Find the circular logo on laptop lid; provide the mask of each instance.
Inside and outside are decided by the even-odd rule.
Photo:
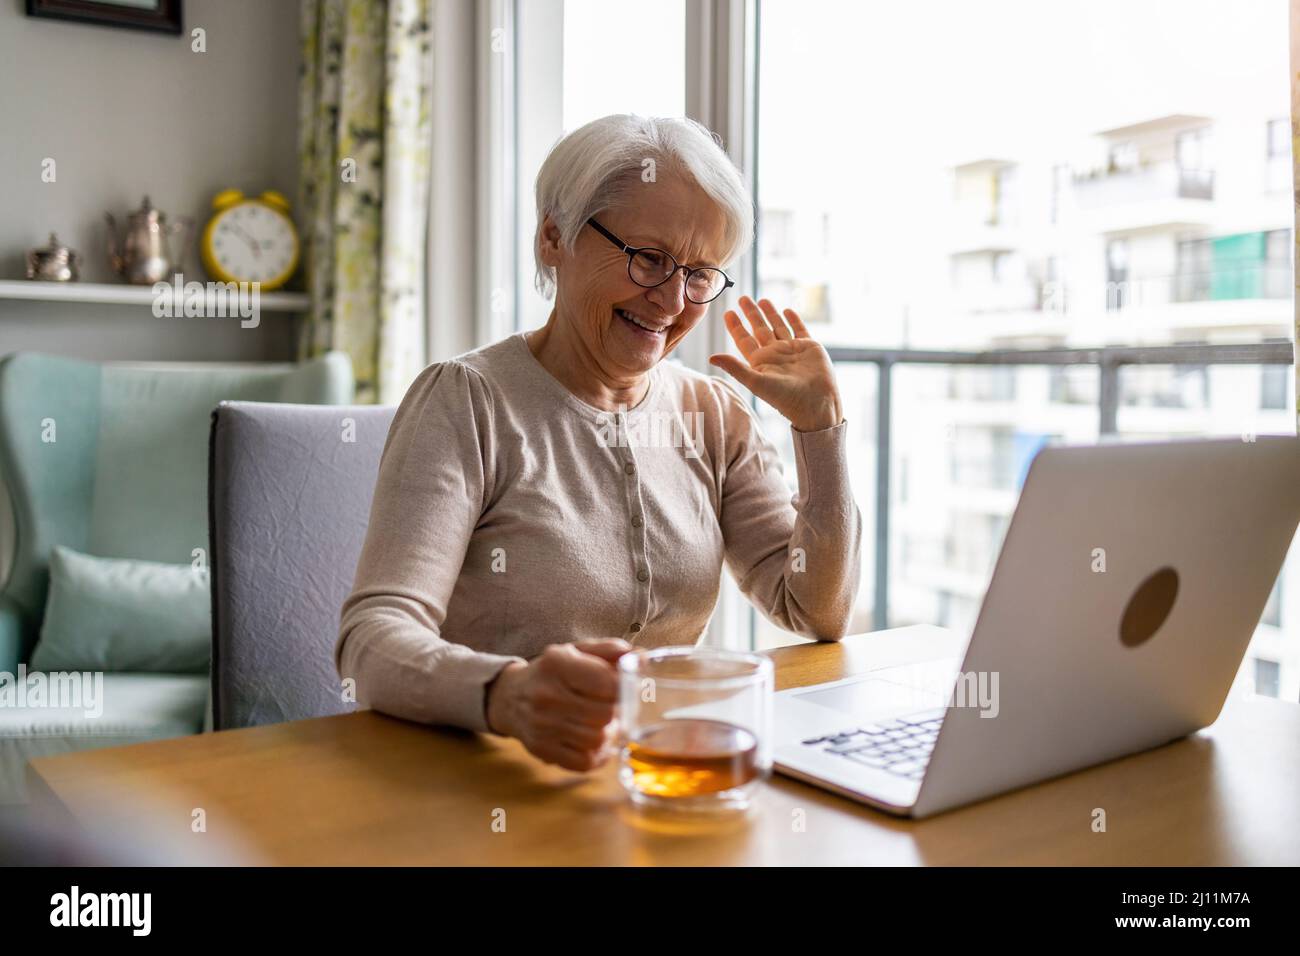
[[[1168,617],[1178,593],[1179,579],[1177,572],[1171,567],[1163,567],[1147,577],[1129,599],[1121,620],[1120,629],[1120,640],[1126,647],[1137,647],[1152,638]]]

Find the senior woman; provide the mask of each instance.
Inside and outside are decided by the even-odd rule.
[[[535,250],[539,288],[556,299],[546,325],[424,369],[397,409],[385,446],[354,589],[343,608],[335,659],[341,675],[355,679],[358,703],[403,718],[513,736],[540,759],[582,772],[607,758],[617,693],[615,659],[632,648],[695,643],[703,636],[716,602],[724,561],[748,599],[779,626],[812,638],[837,641],[846,631],[858,583],[861,519],[851,494],[846,458],[846,428],[831,363],[794,311],[744,297],[723,320],[742,357],[720,354],[709,359],[788,419],[793,432],[799,493],[792,498],[777,457],[740,392],[725,381],[664,360],[707,313],[708,303],[733,282],[720,270],[743,252],[752,233],[753,213],[742,178],[710,133],[694,121],[614,115],[571,132],[553,148],[538,175]],[[697,423],[666,440],[662,422]]]

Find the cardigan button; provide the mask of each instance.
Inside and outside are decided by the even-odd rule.
[[[630,625],[630,631],[635,634],[641,630],[642,626],[639,622],[635,622]]]
[[[632,527],[639,528],[643,525],[643,520],[640,515],[634,515],[631,520]]]
[[[647,581],[649,577],[649,572],[643,568],[638,571],[636,576],[638,581],[643,582]]]
[[[627,462],[624,466],[624,470],[626,475],[632,475],[635,471],[635,464],[631,462]]]

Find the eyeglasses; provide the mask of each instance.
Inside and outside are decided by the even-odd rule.
[[[586,221],[628,256],[628,274],[633,281],[642,287],[653,288],[668,282],[679,270],[686,270],[685,296],[693,304],[707,304],[735,283],[720,269],[710,267],[692,268],[679,264],[669,252],[653,247],[631,247],[602,226],[592,217]]]

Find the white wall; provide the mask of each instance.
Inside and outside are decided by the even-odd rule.
[[[0,279],[22,278],[25,250],[45,243],[51,230],[83,255],[83,281],[110,281],[103,212],[121,216],[138,207],[144,194],[170,216],[189,215],[202,227],[216,191],[233,186],[251,193],[273,188],[296,200],[297,142],[298,0],[186,0],[184,34],[176,36],[26,17],[22,0],[6,0],[0,7],[0,57],[6,81],[0,85]],[[96,358],[281,360],[291,357],[291,321],[285,314],[266,314],[258,330],[241,329],[237,321],[158,320],[147,309],[75,304],[57,306],[0,299],[0,354],[20,349]],[[206,30],[206,53],[192,52],[189,32],[197,26]],[[201,279],[196,242],[191,245],[185,271]],[[57,181],[42,183],[42,160],[55,159]]]
[[[25,250],[45,243],[51,230],[83,255],[83,281],[110,281],[103,213],[110,210],[120,219],[147,195],[166,214],[192,216],[201,229],[215,192],[231,186],[253,193],[272,188],[297,199],[297,77],[300,61],[297,0],[186,0],[183,36],[168,35],[26,17],[23,0],[5,0],[0,6],[0,185],[0,279],[23,278]],[[0,300],[0,355],[24,349],[87,359],[251,361],[291,359],[294,319],[284,313],[264,313],[258,329],[244,329],[232,319],[155,319],[148,308]],[[12,518],[0,475],[0,582],[6,578],[12,543]],[[192,52],[189,32],[197,26],[206,30],[206,53]],[[195,241],[185,266],[187,275],[202,278]],[[42,182],[42,161],[48,156],[56,161],[56,181]]]

